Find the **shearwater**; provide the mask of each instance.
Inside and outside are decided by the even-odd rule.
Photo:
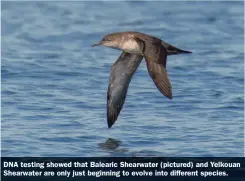
[[[172,89],[171,85],[166,68],[167,56],[168,55],[187,53],[192,53],[192,52],[179,49],[167,43],[156,37],[142,33],[136,32],[118,32],[116,33],[112,33],[105,36],[103,38],[99,43],[92,45],[93,46],[103,45],[107,47],[118,49],[123,51],[119,58],[113,65],[111,69],[110,76],[109,84],[107,94],[107,118],[108,128],[111,128],[117,119],[125,101],[126,96],[129,84],[133,75],[141,62],[142,58],[144,57],[146,61],[148,72],[156,86],[163,95],[172,100]]]

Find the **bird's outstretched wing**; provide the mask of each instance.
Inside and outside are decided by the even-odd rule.
[[[166,68],[167,50],[160,44],[151,44],[146,46],[149,46],[147,47],[146,48],[144,54],[146,61],[148,71],[152,79],[157,87],[163,95],[170,99],[172,99],[172,90],[171,85]]]
[[[112,128],[111,127],[115,122],[122,108],[125,101],[126,96],[129,84],[133,75],[138,67],[143,57],[144,56],[122,52],[122,53],[118,59],[113,65],[111,69],[108,89],[107,96],[107,118],[108,128]]]

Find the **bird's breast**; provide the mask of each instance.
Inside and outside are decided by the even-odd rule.
[[[138,54],[142,54],[142,49],[139,43],[136,41],[132,39],[128,39],[130,40],[124,41],[121,45],[121,49],[126,52],[131,53]]]

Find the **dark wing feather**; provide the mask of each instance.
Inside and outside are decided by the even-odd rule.
[[[129,53],[123,52],[118,59],[113,65],[111,69],[110,76],[110,80],[108,88],[107,97],[107,118],[108,128],[110,128],[115,122],[122,108],[125,101],[126,96],[129,84],[133,75],[138,67],[143,57],[144,56],[131,54]]]
[[[165,68],[162,64],[158,64],[152,61],[150,61],[147,59],[146,58],[148,71],[152,79],[159,90],[163,95],[170,99],[172,99],[172,90],[170,80],[168,78],[168,74]]]
[[[160,44],[151,44],[146,47],[145,56],[148,71],[152,79],[159,90],[163,95],[170,99],[172,99],[172,90],[170,81],[168,78],[168,74],[166,68],[167,50]]]

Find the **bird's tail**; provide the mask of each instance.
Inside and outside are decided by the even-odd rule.
[[[188,51],[177,48],[163,41],[162,40],[162,45],[166,48],[168,55],[181,54],[187,53],[185,54],[193,53],[190,51]]]

